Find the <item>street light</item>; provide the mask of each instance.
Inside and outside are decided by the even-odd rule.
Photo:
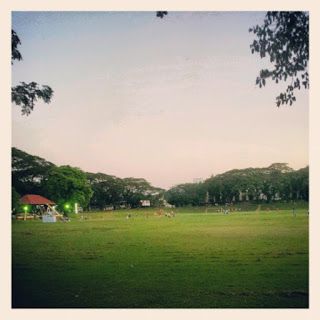
[[[70,211],[70,204],[68,203],[67,202],[64,206],[65,210],[64,211],[66,212],[64,212],[67,217],[68,215],[68,214]]]
[[[27,210],[28,212],[28,206],[26,205],[23,207],[24,211],[24,220],[26,220]]]

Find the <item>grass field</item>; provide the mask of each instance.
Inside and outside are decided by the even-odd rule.
[[[35,308],[77,307],[92,308],[295,308],[308,308],[308,220],[307,209],[297,209],[295,218],[290,210],[238,212],[227,215],[210,212],[206,214],[201,210],[184,209],[177,212],[176,218],[154,216],[155,210],[131,210],[133,217],[126,220],[126,211],[87,214],[85,219],[74,218],[68,223],[45,224],[40,221],[12,221],[12,307]]]

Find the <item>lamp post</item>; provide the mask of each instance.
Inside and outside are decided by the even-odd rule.
[[[64,205],[65,211],[66,216],[68,216],[68,214],[70,210],[69,211],[70,207],[70,203],[69,205],[68,203]]]
[[[23,207],[24,211],[24,221],[26,221],[26,217],[28,209],[28,206],[26,205]]]

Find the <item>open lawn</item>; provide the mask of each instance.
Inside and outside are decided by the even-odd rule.
[[[12,221],[12,273],[13,307],[52,308],[61,307],[110,308],[308,308],[308,220],[307,209],[297,209],[295,218],[290,210],[239,212],[226,215],[210,212],[206,214],[203,210],[178,210],[174,218],[155,216],[155,210],[131,210],[132,218],[126,219],[127,211],[121,211],[85,214],[85,218],[75,217],[68,223],[45,224],[40,221]]]

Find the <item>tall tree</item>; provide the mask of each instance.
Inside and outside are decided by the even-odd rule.
[[[74,205],[74,203],[78,203],[81,207],[87,208],[91,197],[93,193],[89,183],[84,172],[79,169],[68,166],[62,166],[58,167],[54,167],[48,171],[48,178],[45,183],[45,187],[48,195],[53,200],[59,205],[60,210],[64,208],[64,204],[67,203]]]
[[[188,205],[197,206],[204,205],[206,202],[206,194],[207,190],[203,183],[186,183],[184,184],[180,184],[172,188],[165,193],[165,197],[168,202],[177,206],[184,206]]]
[[[276,82],[289,80],[290,82],[285,91],[279,94],[276,98],[276,104],[278,107],[283,104],[292,104],[296,99],[294,91],[303,87],[306,89],[309,88],[309,75],[308,71],[309,53],[309,16],[308,12],[294,11],[287,12],[271,11],[266,14],[263,25],[257,25],[249,29],[249,32],[253,32],[256,38],[250,46],[252,54],[258,53],[261,58],[268,57],[272,67],[271,69],[262,69],[259,75],[256,79],[256,83],[260,88],[266,85],[266,80],[270,79]]]
[[[12,148],[12,185],[15,190],[21,195],[30,193],[41,194],[45,195],[45,191],[43,185],[48,175],[49,170],[54,167],[54,164],[40,157],[31,155],[23,151],[16,148]]]
[[[90,184],[93,191],[93,195],[90,201],[90,206],[94,207],[98,207],[99,209],[103,209],[107,206],[116,206],[120,204],[124,199],[124,185],[122,179],[116,177],[101,173],[86,173],[87,178]]]
[[[132,207],[138,207],[140,204],[140,200],[148,200],[156,202],[161,196],[164,191],[160,188],[153,187],[148,181],[142,178],[134,178],[130,177],[122,179],[124,187],[124,198],[127,203]]]

